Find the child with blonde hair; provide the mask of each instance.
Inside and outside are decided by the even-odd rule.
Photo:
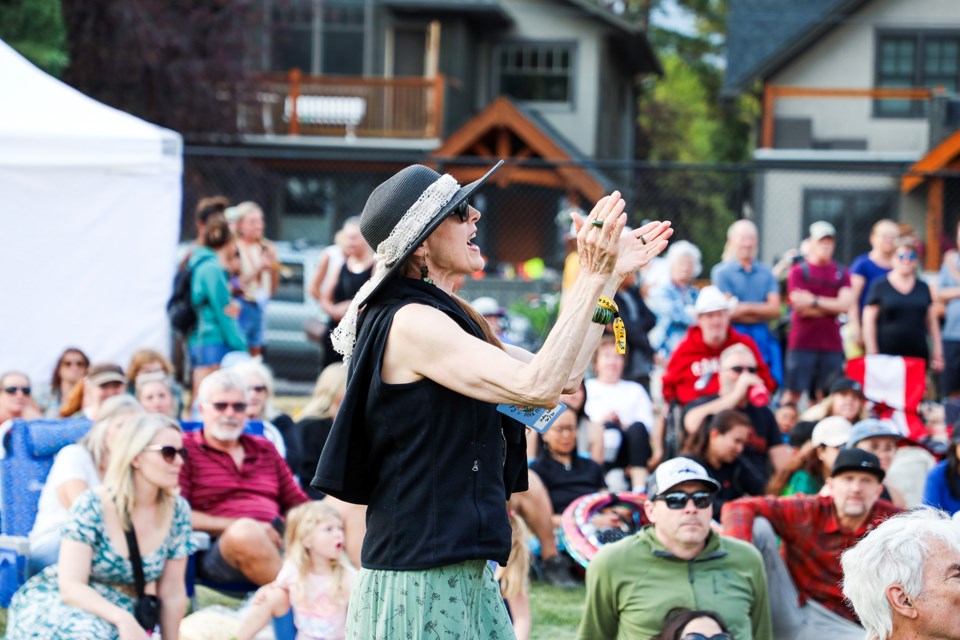
[[[261,588],[241,623],[237,636],[237,640],[251,640],[273,618],[284,616],[292,608],[297,640],[340,640],[344,638],[348,603],[355,573],[343,550],[344,537],[342,518],[336,510],[322,502],[307,502],[296,507],[287,514],[285,539],[286,557],[280,572],[275,581]]]

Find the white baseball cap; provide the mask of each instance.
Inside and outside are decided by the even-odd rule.
[[[825,237],[829,237],[836,238],[836,229],[830,222],[824,221],[816,221],[809,226],[809,236],[814,240],[819,240]]]
[[[829,416],[819,421],[814,428],[811,435],[811,440],[814,446],[827,445],[827,446],[840,447],[846,445],[850,438],[852,430],[852,424],[846,419],[841,416]]]
[[[692,459],[684,457],[677,457],[666,461],[658,466],[648,482],[648,497],[652,499],[670,490],[677,485],[687,482],[694,481],[706,484],[715,491],[721,488],[719,483],[708,475],[704,467]]]
[[[717,287],[713,285],[709,285],[700,290],[694,308],[697,315],[723,310],[730,311],[735,307],[738,301],[736,297],[729,297],[725,294]]]

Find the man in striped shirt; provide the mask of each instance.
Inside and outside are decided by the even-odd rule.
[[[283,515],[291,508],[308,500],[284,460],[269,441],[261,437],[244,434],[247,388],[243,379],[227,369],[208,375],[198,389],[198,405],[203,424],[202,430],[185,434],[184,445],[189,453],[180,473],[181,495],[191,504],[193,529],[210,533],[214,540],[210,549],[204,553],[198,564],[198,572],[208,580],[231,583],[249,581],[261,586],[275,579],[282,564],[281,548]]]

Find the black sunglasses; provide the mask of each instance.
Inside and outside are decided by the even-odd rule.
[[[247,407],[247,403],[243,402],[235,402],[231,403],[225,402],[214,402],[210,403],[213,408],[219,412],[225,411],[228,407],[232,407],[235,412],[240,413],[244,412]]]
[[[693,493],[689,493],[677,491],[664,494],[656,497],[654,500],[664,501],[669,510],[679,510],[684,508],[689,500],[693,500],[695,506],[699,509],[703,509],[709,507],[712,503],[713,493],[706,491],[697,491]]]
[[[732,636],[727,633],[723,633],[715,634],[711,636],[707,636],[698,632],[691,632],[682,636],[681,640],[732,640]]]
[[[752,374],[757,373],[759,367],[753,366],[744,366],[736,365],[728,368],[728,370],[732,371],[738,374],[741,374],[747,371]]]
[[[26,396],[30,396],[31,392],[31,386],[8,386],[3,388],[4,392],[9,395],[15,395],[18,391],[22,392]]]
[[[159,451],[165,462],[169,463],[173,463],[178,453],[185,463],[188,456],[188,450],[185,448],[177,448],[171,445],[153,445],[145,448],[144,451]]]
[[[468,222],[470,215],[470,210],[469,200],[465,199],[454,207],[450,215],[457,215],[461,222]]]

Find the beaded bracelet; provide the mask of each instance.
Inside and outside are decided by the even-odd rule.
[[[592,321],[599,324],[608,324],[613,323],[613,329],[615,340],[616,352],[622,355],[626,353],[626,332],[624,323],[620,316],[618,307],[615,302],[604,296],[600,296],[598,304],[593,313]]]

